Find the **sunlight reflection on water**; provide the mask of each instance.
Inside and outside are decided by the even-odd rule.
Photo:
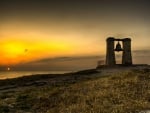
[[[6,71],[2,72],[4,71],[0,72],[0,79],[16,78],[18,77],[27,76],[39,74],[61,74],[66,73],[71,71]]]

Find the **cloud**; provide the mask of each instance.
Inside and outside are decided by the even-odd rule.
[[[134,50],[133,53],[137,55],[148,56],[150,56],[150,50],[144,49],[146,50]]]
[[[33,62],[47,62],[51,61],[49,62],[54,61],[70,61],[77,60],[81,60],[85,59],[83,60],[88,59],[97,59],[105,57],[103,56],[80,56],[76,57],[61,57],[49,58],[41,59]]]
[[[85,69],[94,68],[97,66],[97,62],[100,61],[101,61],[101,64],[104,63],[104,56],[79,56],[81,57],[77,56],[79,57],[64,57],[48,58],[42,59],[35,61],[30,62],[22,64],[20,64],[13,66],[13,69],[16,70],[35,70],[42,71],[46,70],[59,71],[57,70],[62,71],[73,71]]]
[[[134,63],[141,64],[150,64],[150,58],[149,60],[150,56],[150,50],[144,49],[146,50],[134,50],[132,54]]]

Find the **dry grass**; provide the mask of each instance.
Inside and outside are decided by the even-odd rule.
[[[70,83],[70,82],[66,85],[65,81],[58,85],[57,81],[55,85],[48,85],[37,87],[33,86],[15,91],[4,92],[0,94],[0,113],[37,113],[137,113],[142,110],[150,109],[150,70],[143,70],[139,71],[135,69],[134,71],[124,72],[124,73],[108,76],[101,76],[97,77],[94,76],[87,80],[79,81],[73,82],[75,83]],[[88,75],[91,76],[93,75]]]

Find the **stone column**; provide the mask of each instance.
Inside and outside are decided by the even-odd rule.
[[[114,47],[114,38],[113,37],[109,37],[109,39],[108,37],[106,41],[107,43],[106,59],[106,65],[112,66],[116,64],[115,58]]]
[[[132,61],[131,48],[131,39],[130,38],[127,38],[123,39],[123,50],[122,63],[124,65],[132,65]]]

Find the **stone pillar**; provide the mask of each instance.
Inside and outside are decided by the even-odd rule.
[[[116,64],[115,58],[114,47],[114,38],[112,37],[111,37],[107,38],[106,42],[107,40],[107,45],[106,58],[106,65],[112,66]]]
[[[123,39],[123,50],[122,63],[124,65],[132,65],[132,61],[131,48],[131,39],[130,38],[127,38]]]

